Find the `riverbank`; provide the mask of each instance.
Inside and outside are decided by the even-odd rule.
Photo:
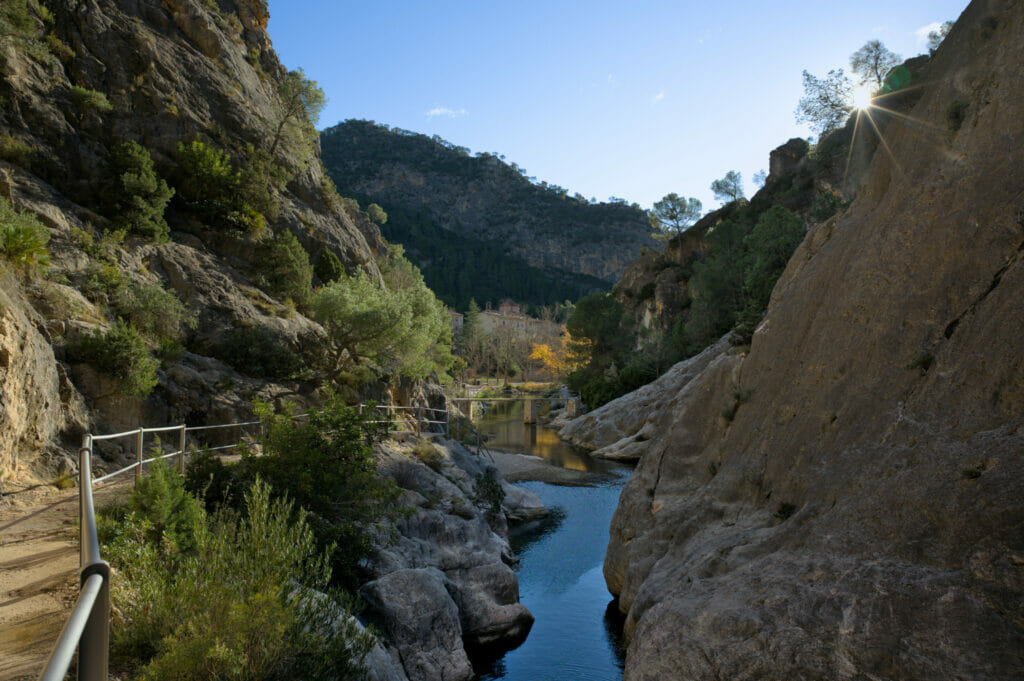
[[[604,484],[621,477],[609,472],[600,472],[565,468],[554,464],[543,457],[503,451],[490,451],[491,458],[504,479],[511,483],[534,481],[567,486],[590,486]]]

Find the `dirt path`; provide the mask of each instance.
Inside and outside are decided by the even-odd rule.
[[[46,484],[13,491],[0,499],[0,652],[0,681],[37,678],[77,598],[78,590],[78,539],[77,534],[78,488],[59,490]],[[98,487],[94,493],[96,506],[101,507],[131,489],[131,475],[115,483]]]

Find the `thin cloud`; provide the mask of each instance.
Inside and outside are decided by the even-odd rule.
[[[664,91],[660,91],[652,97],[652,104],[656,104],[663,100],[665,96]]]
[[[933,22],[915,30],[915,35],[919,45],[925,45],[928,41],[928,37],[930,33],[939,31],[942,27],[942,22]]]
[[[449,107],[440,106],[436,106],[425,113],[428,118],[440,117],[440,116],[452,118],[462,117],[468,115],[467,109],[463,108],[454,109]]]

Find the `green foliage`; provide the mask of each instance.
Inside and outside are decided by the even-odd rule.
[[[851,71],[859,76],[862,84],[873,80],[877,88],[881,88],[887,73],[901,62],[901,57],[887,49],[880,40],[870,40],[850,56]]]
[[[46,37],[46,45],[51,53],[63,62],[68,62],[75,58],[76,54],[72,48],[71,48],[53,33],[48,33]]]
[[[491,468],[477,475],[475,479],[475,496],[478,501],[482,503],[493,513],[500,513],[502,508],[502,504],[505,498],[505,491]]]
[[[345,406],[337,396],[330,396],[321,410],[312,410],[304,420],[295,420],[290,406],[275,414],[264,404],[258,410],[264,424],[263,456],[245,456],[229,477],[205,463],[202,473],[189,466],[190,489],[197,493],[205,493],[207,499],[224,499],[229,504],[238,506],[237,490],[245,490],[256,477],[269,481],[274,497],[286,497],[306,512],[318,546],[329,553],[335,582],[354,585],[357,577],[357,565],[370,551],[375,522],[395,517],[399,491],[392,481],[377,474],[372,445],[384,436],[387,426],[370,423],[370,409],[365,416],[353,408]]]
[[[109,101],[104,93],[79,86],[72,86],[70,92],[71,98],[73,103],[80,113],[84,114],[89,113],[104,113],[113,110],[113,106]]]
[[[493,154],[469,155],[446,141],[365,121],[350,120],[320,133],[324,162],[342,194],[357,199],[364,206],[375,202],[387,208],[387,221],[380,230],[390,242],[404,244],[409,259],[420,267],[427,285],[450,307],[464,311],[473,297],[483,306],[488,301],[496,305],[507,297],[531,305],[552,305],[610,289],[608,282],[593,276],[554,268],[533,267],[523,256],[510,252],[508,244],[489,236],[499,225],[529,225],[530,231],[543,235],[555,235],[562,244],[605,242],[621,245],[627,237],[632,244],[649,237],[650,227],[646,214],[638,206],[615,203],[592,203],[581,197],[574,198],[555,186],[534,184],[518,167]],[[378,175],[382,166],[396,158],[439,181],[431,184],[430,191],[404,195],[382,188],[370,188],[368,179]],[[469,185],[480,187],[479,199],[487,203],[481,219],[473,224],[460,224],[460,216],[449,210],[452,198]]]
[[[680,351],[685,355],[695,354],[739,324],[752,328],[767,306],[771,291],[793,252],[803,237],[802,221],[797,215],[780,206],[774,206],[759,214],[752,225],[752,215],[742,214],[718,224],[708,235],[709,248],[701,260],[696,263],[688,286],[692,301],[685,321],[676,329],[675,340]]]
[[[295,235],[286,230],[281,230],[267,243],[262,246],[259,270],[260,278],[265,287],[280,298],[287,298],[303,305],[309,298],[311,292],[313,269],[306,251]]]
[[[195,497],[188,493],[181,477],[167,465],[166,461],[160,459],[148,465],[147,475],[142,476],[124,505],[114,507],[105,513],[108,518],[119,522],[131,513],[145,520],[141,533],[146,542],[153,545],[159,545],[171,555],[193,551],[203,530],[204,518],[202,507]],[[107,527],[108,535],[100,537],[102,542],[114,541],[118,528],[115,523]],[[159,449],[149,455],[160,454]]]
[[[746,298],[746,307],[760,311],[766,309],[772,289],[788,263],[790,257],[805,235],[800,217],[780,206],[774,206],[760,216],[751,232],[743,239],[748,255],[744,279],[744,294]]]
[[[716,199],[725,203],[735,201],[744,198],[741,173],[729,170],[724,177],[712,182],[710,187]]]
[[[128,505],[135,507],[103,519],[108,537],[104,552],[118,572],[111,597],[122,621],[112,629],[112,656],[115,666],[140,679],[234,679],[317,678],[362,678],[362,659],[372,645],[372,638],[357,631],[349,616],[349,601],[336,592],[318,593],[328,585],[330,571],[304,513],[296,513],[290,501],[272,499],[269,487],[258,480],[244,497],[240,515],[225,511],[209,517],[190,495],[182,493],[180,479],[174,473],[157,471],[156,503],[137,491]]]
[[[957,132],[961,127],[966,117],[966,113],[968,108],[968,104],[960,100],[954,100],[946,107],[945,116],[948,130],[952,132]]]
[[[0,196],[0,253],[7,262],[25,269],[46,267],[49,263],[49,252],[47,246],[49,235],[47,228],[32,214],[19,212],[13,209],[5,197]]]
[[[226,151],[198,140],[186,144],[178,143],[176,188],[185,208],[216,227],[229,230],[243,231],[259,238],[266,229],[266,219],[275,217],[279,209],[273,190],[281,190],[288,176],[273,160],[269,153],[249,146],[245,150],[243,167],[239,170]]]
[[[4,0],[0,5],[0,42],[10,42],[17,49],[52,70],[59,68],[59,64],[42,33],[46,25],[52,25],[54,20],[52,12],[37,0]]]
[[[839,194],[833,191],[825,191],[816,195],[812,201],[809,213],[811,220],[817,223],[824,222],[839,212],[845,209],[848,204]]]
[[[164,218],[164,211],[175,192],[155,173],[151,156],[145,148],[133,141],[124,141],[113,145],[106,160],[100,197],[104,212],[112,221],[115,228],[127,230],[162,241],[168,240],[169,228]]]
[[[31,146],[9,135],[0,135],[0,157],[4,160],[27,169],[31,166],[35,153]]]
[[[97,331],[83,336],[68,348],[69,354],[75,360],[87,362],[103,373],[115,379],[124,394],[142,397],[148,395],[158,383],[156,372],[159,364],[149,353],[142,337],[135,329],[123,320],[119,320],[107,333]]]
[[[193,328],[197,325],[195,315],[189,311],[176,295],[167,291],[158,284],[143,284],[133,283],[118,288],[114,293],[112,303],[118,314],[128,320],[135,329],[154,341],[165,339],[181,340],[187,328]]]
[[[817,134],[822,135],[843,125],[849,116],[851,109],[852,85],[841,68],[830,71],[825,78],[817,78],[805,70],[803,74],[804,97],[799,100],[796,116],[797,123],[807,122]]]
[[[336,281],[323,287],[314,295],[311,305],[315,318],[323,324],[337,348],[346,350],[352,361],[364,360],[371,362],[387,374],[399,374],[415,378],[424,378],[432,371],[445,372],[451,363],[450,346],[450,325],[444,308],[427,287],[417,269],[396,252],[383,264],[382,271],[388,288],[381,287],[362,272],[354,276],[343,275]]]
[[[702,204],[698,199],[681,197],[674,193],[670,193],[661,200],[653,204],[653,208],[648,214],[652,227],[659,232],[668,233],[673,231],[678,234],[684,231],[700,218],[702,210]]]
[[[319,119],[319,115],[326,103],[325,95],[316,82],[307,78],[301,68],[287,74],[278,85],[278,94],[280,105],[278,112],[278,120],[269,152],[272,157],[286,133],[290,133],[312,150],[312,143],[317,137],[315,125]]]
[[[270,329],[261,326],[235,328],[226,333],[215,351],[216,355],[237,370],[246,375],[274,380],[289,379],[303,375],[306,371],[306,363],[301,355],[293,349],[287,341]]]
[[[370,203],[367,208],[367,214],[373,222],[379,225],[384,225],[387,221],[387,214],[377,203]]]
[[[318,258],[314,268],[314,274],[321,284],[328,284],[338,280],[345,274],[345,270],[338,256],[330,248],[325,248]]]

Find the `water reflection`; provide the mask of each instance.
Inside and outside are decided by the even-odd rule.
[[[606,473],[620,470],[621,466],[602,460],[594,459],[559,439],[555,431],[540,425],[523,423],[524,404],[520,401],[513,402],[493,402],[484,416],[476,423],[477,429],[487,438],[487,448],[499,450],[524,453],[542,457],[560,467],[582,471]]]

